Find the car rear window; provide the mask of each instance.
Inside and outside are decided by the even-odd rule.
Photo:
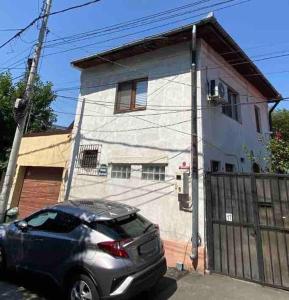
[[[133,238],[137,237],[141,235],[145,232],[151,231],[155,229],[151,222],[150,222],[143,217],[137,214],[133,214],[135,215],[131,215],[115,219],[109,221],[95,222],[91,224],[91,227],[96,230],[115,240],[119,240],[124,239]]]

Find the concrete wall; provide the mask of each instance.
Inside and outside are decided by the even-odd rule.
[[[190,56],[188,43],[163,49],[145,54],[118,62],[119,64],[129,66],[125,68],[108,64],[82,72],[81,95],[86,98],[84,113],[81,128],[81,144],[101,144],[100,164],[109,164],[119,162],[133,163],[131,180],[111,178],[109,166],[108,177],[102,177],[79,174],[79,170],[75,169],[72,187],[70,195],[71,199],[86,197],[100,197],[110,200],[117,200],[139,207],[142,213],[152,221],[159,224],[164,238],[170,240],[189,240],[191,233],[191,213],[180,211],[177,194],[175,190],[175,175],[184,160],[189,165],[190,155],[190,114],[189,107],[191,99],[190,74]],[[113,115],[117,82],[148,76],[148,105],[145,111]],[[141,163],[166,163],[166,182],[141,180]],[[82,104],[79,102],[78,113]],[[181,111],[173,112],[176,108]],[[89,85],[93,88],[84,88]]]
[[[21,143],[17,163],[17,167],[10,196],[8,207],[12,207],[17,205],[21,192],[23,181],[25,174],[26,167],[30,166],[39,167],[60,167],[64,168],[63,179],[59,197],[59,201],[63,199],[64,188],[65,184],[65,174],[69,159],[71,148],[71,134],[69,133],[62,134],[40,135],[23,137]]]

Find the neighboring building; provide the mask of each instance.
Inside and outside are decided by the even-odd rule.
[[[139,207],[144,215],[160,226],[170,266],[180,261],[190,266],[189,260],[192,221],[189,172],[187,168],[190,164],[192,76],[191,70],[192,54],[191,45],[193,24],[182,28],[155,36],[99,54],[75,61],[71,64],[81,70],[81,89],[73,135],[75,139],[74,150],[72,158],[70,199],[85,198],[100,198],[119,201]],[[208,171],[251,172],[253,163],[248,157],[253,154],[255,157],[267,155],[263,140],[267,138],[269,133],[268,110],[268,101],[281,97],[259,70],[217,22],[213,17],[197,22],[197,93],[199,196],[199,232],[201,240],[198,269],[202,270],[206,267],[204,258],[206,245],[205,222],[204,174]],[[265,169],[264,162],[255,161],[261,169]],[[220,100],[227,102],[225,106],[220,104]],[[214,81],[218,89],[214,88]]]
[[[17,168],[12,189],[10,196],[9,207],[19,207],[19,217],[22,218],[46,206],[62,201],[64,197],[64,188],[65,184],[67,167],[71,149],[71,129],[66,130],[54,130],[50,132],[33,133],[25,135],[22,139],[17,164]]]

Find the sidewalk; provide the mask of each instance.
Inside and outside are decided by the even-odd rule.
[[[188,299],[197,300],[248,300],[289,300],[289,292],[271,288],[248,282],[242,281],[219,275],[212,275],[202,276],[192,273],[194,274],[188,274],[177,282],[177,290],[169,297],[167,299],[174,300],[184,300]],[[162,300],[166,299],[162,297],[162,293],[161,293],[153,299]]]
[[[217,275],[211,275],[203,276],[196,274],[187,274],[181,278],[173,271],[169,271],[167,276],[160,281],[159,285],[149,292],[138,296],[131,300],[215,300],[285,300],[289,300],[289,292],[262,286],[247,282],[236,280],[228,277]],[[9,280],[0,281],[0,300],[51,300],[62,299],[62,297],[58,298],[59,295],[56,290],[47,285],[47,280],[41,284],[32,280]]]

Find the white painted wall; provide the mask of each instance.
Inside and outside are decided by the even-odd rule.
[[[81,77],[81,96],[85,98],[84,115],[80,130],[80,145],[91,144],[101,144],[100,164],[108,164],[121,161],[133,164],[132,179],[113,179],[110,175],[110,168],[107,177],[80,174],[75,168],[70,198],[104,198],[110,200],[117,200],[139,207],[144,215],[160,225],[162,235],[164,239],[189,241],[191,234],[191,213],[180,211],[175,186],[175,175],[183,161],[190,163],[190,111],[191,99],[190,52],[189,43],[184,43],[125,59],[113,64],[106,64],[83,71]],[[243,150],[245,145],[256,154],[265,149],[258,140],[253,105],[241,105],[242,113],[242,124],[222,114],[221,107],[210,106],[207,101],[207,80],[221,78],[239,94],[242,103],[250,102],[263,100],[262,95],[248,83],[203,42],[199,42],[198,69],[197,77],[198,81],[197,99],[198,105],[198,144],[200,177],[199,186],[199,230],[203,241],[205,233],[205,204],[203,180],[204,172],[210,170],[210,160],[220,160],[223,167],[226,162],[239,165],[239,171],[250,171],[251,165]],[[117,82],[138,78],[149,77],[147,111],[113,114]],[[165,182],[141,180],[141,162],[167,162]],[[267,104],[260,103],[262,131],[268,132],[268,121]],[[77,116],[74,131],[77,131],[79,115]],[[79,102],[77,112],[80,113],[82,102]],[[244,163],[239,162],[241,157],[246,158]],[[172,114],[173,109],[181,110]]]
[[[191,213],[180,211],[177,195],[175,191],[175,176],[179,166],[184,160],[189,165],[190,155],[190,105],[191,101],[190,72],[190,58],[189,45],[185,43],[119,61],[117,65],[106,64],[98,67],[83,71],[81,78],[81,95],[86,98],[83,120],[81,130],[81,144],[101,144],[100,164],[108,164],[121,161],[134,164],[131,179],[115,179],[110,177],[110,169],[108,177],[99,177],[79,174],[75,168],[70,198],[99,197],[111,200],[120,200],[128,204],[138,206],[146,217],[160,225],[162,236],[167,239],[180,240],[189,240],[191,233]],[[143,111],[113,115],[117,82],[134,79],[148,76],[148,97],[147,110]],[[165,182],[141,180],[141,162],[167,162]],[[171,112],[176,109],[183,111]],[[77,111],[80,112],[80,103]],[[112,83],[108,87],[107,83]]]
[[[223,170],[225,163],[231,163],[235,165],[235,170],[241,172],[251,172],[251,167],[252,163],[248,158],[247,150],[252,151],[258,158],[266,156],[264,143],[259,140],[269,137],[268,105],[265,98],[230,66],[211,48],[204,42],[202,41],[199,67],[201,75],[202,81],[201,105],[208,108],[202,110],[202,129],[204,148],[205,163],[204,167],[207,171],[211,169],[210,161],[215,160],[220,161]],[[207,100],[207,81],[220,78],[235,91],[239,94],[241,114],[241,124],[222,113],[222,109],[220,105],[216,106],[209,104]],[[257,133],[255,118],[254,105],[249,103],[256,103],[260,110],[262,134]],[[258,162],[263,169],[266,165],[262,159]],[[241,157],[245,159],[244,163],[240,162]]]

